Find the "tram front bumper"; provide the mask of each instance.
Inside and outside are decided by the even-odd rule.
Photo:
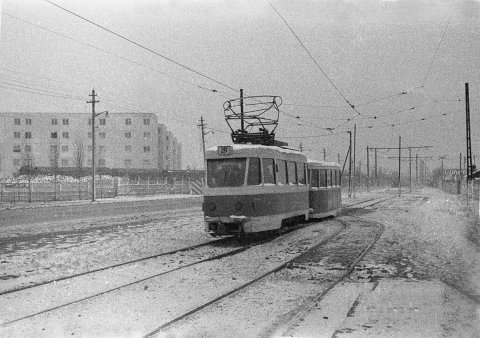
[[[213,217],[205,216],[205,231],[213,235],[223,235],[245,233],[244,225],[251,220],[250,217],[244,216],[232,216],[225,217]]]

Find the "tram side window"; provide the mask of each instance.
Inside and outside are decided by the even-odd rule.
[[[276,160],[277,172],[277,184],[281,185],[285,185],[287,184],[286,167],[286,161],[284,160]]]
[[[310,172],[310,178],[311,186],[314,187],[319,187],[319,170],[317,169],[311,169]]]
[[[342,176],[340,171],[336,171],[338,172],[338,185],[341,186],[342,184]]]
[[[232,159],[211,159],[207,160],[207,183],[209,187],[238,187],[244,185],[246,166],[246,158],[234,158]]]
[[[288,181],[291,184],[297,184],[296,165],[296,163],[292,161],[287,161],[287,165]]]
[[[306,183],[305,168],[305,164],[303,163],[297,163],[297,169],[298,179],[298,183],[301,184],[305,185],[307,182]]]
[[[333,179],[334,184],[332,185],[337,186],[338,184],[338,172],[337,170],[333,170],[332,173],[334,180]]]
[[[249,158],[249,164],[247,180],[247,185],[257,185],[261,184],[260,158]]]
[[[275,184],[275,181],[274,160],[270,158],[264,158],[262,159],[263,171],[263,175],[264,183],[267,184]]]
[[[327,173],[326,169],[321,169],[319,170],[320,178],[320,187],[327,187]]]
[[[331,170],[326,169],[328,170],[326,170],[327,176],[326,174],[327,178],[327,187],[330,187],[332,185],[331,178]]]

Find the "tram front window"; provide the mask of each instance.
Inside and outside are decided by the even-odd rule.
[[[245,180],[246,164],[246,158],[235,158],[231,159],[213,159],[207,160],[207,182],[208,186],[213,188],[218,187],[238,187],[243,185]]]

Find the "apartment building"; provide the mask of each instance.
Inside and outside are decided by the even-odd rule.
[[[29,165],[46,168],[50,167],[75,168],[81,163],[83,167],[90,167],[92,163],[92,125],[91,114],[79,113],[33,113],[0,113],[0,177],[13,176],[22,166]],[[157,116],[151,113],[111,113],[107,116],[103,114],[95,119],[95,127],[96,158],[97,166],[114,169],[181,169],[181,159],[177,157],[181,150],[181,146],[163,124],[159,124]],[[159,137],[161,130],[163,138]],[[174,145],[170,142],[175,139]]]
[[[159,124],[158,128],[159,156],[159,167],[163,170],[177,170],[182,167],[182,147],[175,137],[173,133],[167,130],[165,125]]]

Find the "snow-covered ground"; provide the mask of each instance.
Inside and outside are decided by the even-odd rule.
[[[346,282],[335,288],[297,327],[288,332],[295,336],[334,336],[427,337],[480,337],[480,226],[476,202],[467,205],[464,196],[450,195],[436,189],[426,189],[412,194],[405,194],[391,203],[379,205],[374,213],[363,212],[362,217],[386,224],[386,230],[381,239]]]
[[[391,200],[356,212],[357,216],[385,224],[385,231],[379,241],[349,277],[331,290],[309,311],[302,315],[299,322],[279,321],[304,298],[324,290],[331,276],[309,274],[310,270],[302,270],[297,277],[292,275],[297,269],[279,273],[207,309],[204,313],[178,323],[166,336],[173,337],[222,337],[226,335],[238,337],[278,335],[297,336],[353,336],[414,337],[480,337],[479,323],[480,307],[480,233],[477,206],[467,206],[460,196],[446,194],[436,189],[424,189],[398,198],[396,190],[357,194],[357,199],[345,199],[345,204],[379,196],[390,196]],[[48,276],[56,276],[151,254],[197,243],[205,239],[201,215],[198,211],[181,217],[174,214],[126,216],[38,225],[7,227],[0,236],[2,250],[0,260],[0,290],[11,287],[17,282],[27,283],[39,281]],[[252,329],[262,317],[280,326]],[[182,283],[196,278],[199,270],[191,269],[181,276]],[[57,335],[64,336],[75,324],[66,322],[58,327]],[[22,237],[28,238],[21,245],[4,242],[7,238]],[[246,255],[251,262],[260,256],[265,263],[265,250],[257,250],[257,254]],[[302,233],[278,238],[283,244]],[[141,308],[134,292],[129,292],[132,302]],[[175,297],[172,293],[168,307],[175,309]],[[155,300],[154,288],[150,287],[148,293]],[[129,336],[139,336],[141,332],[130,332]],[[326,230],[332,220],[321,225]],[[221,262],[212,262],[212,270]],[[232,265],[228,269],[235,271],[238,266]],[[195,298],[195,290],[187,296]],[[250,329],[242,332],[242,326]]]

